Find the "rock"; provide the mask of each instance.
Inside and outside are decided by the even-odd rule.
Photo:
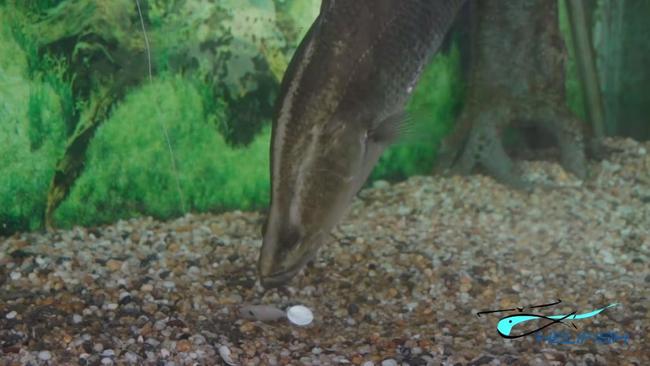
[[[390,185],[387,181],[383,180],[378,180],[373,183],[373,188],[380,189],[385,189],[389,187],[390,187]]]
[[[38,354],[38,358],[42,360],[46,361],[51,359],[51,353],[48,351],[40,351]]]
[[[102,357],[114,357],[115,355],[115,351],[111,349],[105,349],[101,354]]]
[[[124,356],[125,360],[130,363],[136,363],[138,360],[138,355],[134,353],[129,351],[130,352],[126,352]]]
[[[121,294],[120,292],[118,304],[121,305],[125,305],[129,303],[133,300],[131,294],[127,292],[122,292]]]
[[[357,304],[353,303],[351,303],[347,306],[347,310],[348,314],[352,316],[358,313],[359,312],[359,308]]]
[[[120,261],[111,259],[106,262],[106,267],[111,271],[115,272],[120,270],[122,266],[122,262]]]
[[[179,340],[176,345],[176,349],[180,352],[189,352],[191,349],[191,343],[187,340]]]

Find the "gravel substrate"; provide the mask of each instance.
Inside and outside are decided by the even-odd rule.
[[[292,286],[263,294],[255,278],[262,214],[234,212],[217,215],[190,215],[165,223],[146,218],[122,221],[107,227],[73,229],[49,234],[27,233],[0,239],[0,358],[6,365],[220,365],[228,352],[231,362],[243,365],[273,364],[316,365],[343,364],[366,365],[525,365],[650,365],[650,144],[618,139],[607,142],[619,151],[590,166],[594,176],[585,182],[576,181],[551,162],[525,162],[521,164],[529,179],[561,185],[558,189],[537,189],[530,193],[514,191],[480,175],[468,177],[416,177],[392,186],[382,181],[361,192],[343,223],[334,231],[335,240],[321,251],[318,260],[292,282]],[[594,317],[565,324],[555,324],[535,334],[517,339],[504,339],[495,332],[499,318],[508,314],[476,315],[477,311],[547,303],[560,298],[562,304],[534,312],[547,315],[588,312],[611,303],[621,304]],[[247,303],[274,305],[282,309],[299,303],[313,310],[315,320],[302,328],[284,320],[267,323],[242,318],[237,309]],[[607,345],[597,339],[575,342],[579,334],[608,332],[630,337]],[[576,344],[553,341],[552,333],[566,332]]]

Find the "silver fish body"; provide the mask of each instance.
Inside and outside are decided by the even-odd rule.
[[[259,275],[264,288],[285,284],[312,258],[344,214],[351,200],[364,183],[383,151],[397,136],[403,118],[403,108],[423,69],[438,48],[464,0],[324,0],[318,17],[301,43],[285,73],[272,130],[271,157],[271,199],[270,210],[264,229],[263,242],[258,265]]]

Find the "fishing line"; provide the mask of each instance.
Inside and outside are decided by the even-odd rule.
[[[175,156],[170,139],[167,127],[162,119],[159,119],[160,124],[163,131],[170,155],[170,157],[172,168],[174,174],[182,212],[185,213],[185,203],[177,168]],[[149,40],[144,21],[139,0],[135,0],[137,7],[146,49],[148,68],[148,78],[151,84],[153,80],[152,75],[152,67],[150,47]],[[156,110],[158,107],[158,103],[156,103]]]

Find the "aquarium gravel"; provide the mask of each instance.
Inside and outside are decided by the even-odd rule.
[[[606,143],[614,151],[602,161],[590,161],[591,177],[582,183],[551,162],[521,162],[526,178],[559,186],[555,189],[536,189],[531,192],[514,191],[480,174],[468,177],[414,177],[396,184],[379,181],[359,194],[346,218],[333,233],[333,240],[290,286],[263,293],[255,279],[263,214],[234,212],[217,215],[188,215],[166,223],[147,218],[119,221],[113,225],[39,233],[18,234],[0,240],[0,357],[2,365],[286,365],[502,365],[650,365],[650,144],[619,138]],[[551,313],[586,312],[614,303],[621,304],[592,318],[575,322],[577,329],[558,324],[526,337],[505,340],[495,332],[499,315],[475,315],[479,311],[546,303],[562,299]],[[248,303],[285,309],[302,304],[313,312],[314,320],[308,326],[295,326],[284,318],[267,322],[243,318],[237,310]],[[604,344],[593,339],[580,344],[554,343],[547,338],[554,331],[628,334],[628,340]]]

